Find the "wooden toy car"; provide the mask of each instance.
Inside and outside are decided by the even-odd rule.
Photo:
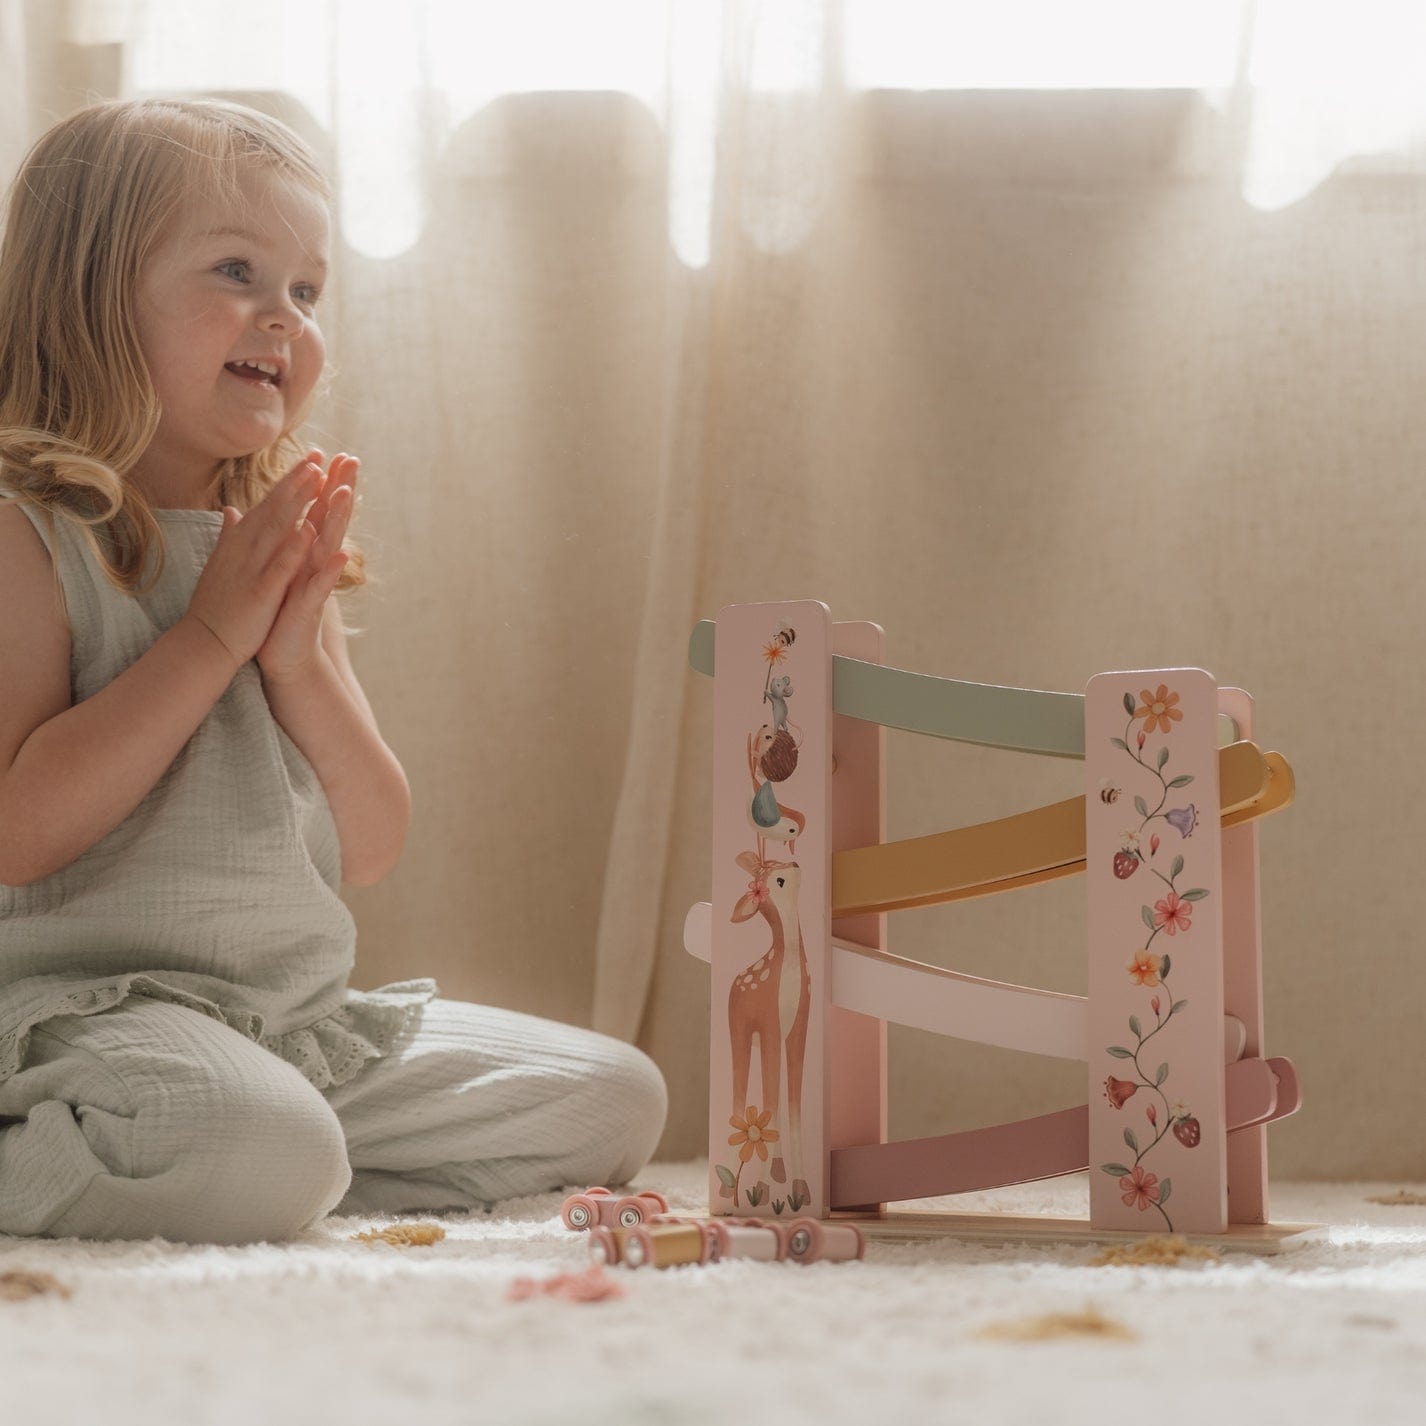
[[[668,1213],[668,1204],[663,1195],[653,1191],[642,1191],[634,1195],[618,1196],[605,1187],[594,1186],[567,1198],[562,1206],[561,1217],[566,1227],[576,1231],[586,1231],[597,1225],[626,1228],[637,1226],[655,1215]]]
[[[710,1264],[720,1261],[728,1252],[728,1232],[723,1224],[713,1220],[696,1220],[651,1222],[616,1233],[620,1261],[630,1268],[649,1266],[661,1268],[686,1264]],[[596,1251],[591,1242],[591,1253]]]

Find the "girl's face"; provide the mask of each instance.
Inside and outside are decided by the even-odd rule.
[[[156,435],[135,469],[159,502],[198,496],[222,460],[251,453],[270,445],[294,425],[322,370],[326,348],[315,318],[315,304],[326,276],[329,234],[328,216],[322,200],[309,189],[278,174],[259,170],[244,179],[239,204],[213,201],[186,209],[140,272],[136,307],[138,339],[163,410]]]

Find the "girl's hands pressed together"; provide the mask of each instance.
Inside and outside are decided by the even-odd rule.
[[[295,680],[310,671],[321,655],[320,630],[326,604],[349,557],[340,548],[355,506],[355,486],[360,462],[356,457],[340,454],[332,458],[320,493],[307,513],[302,527],[312,531],[305,555],[290,577],[285,596],[269,632],[255,655],[265,681],[272,683]],[[308,453],[319,462],[321,451]]]
[[[300,519],[304,507],[318,495],[323,481],[319,464],[306,459],[289,471],[245,517],[231,507],[225,507],[218,542],[198,579],[185,616],[204,626],[225,648],[239,666],[253,658],[268,637],[295,574],[303,564],[317,533],[309,521]]]

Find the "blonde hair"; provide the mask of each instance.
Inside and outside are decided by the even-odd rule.
[[[125,476],[150,444],[160,420],[161,407],[139,344],[134,311],[139,274],[181,208],[197,198],[240,202],[242,177],[254,163],[303,184],[329,203],[331,191],[306,143],[284,124],[245,106],[217,100],[144,99],[93,104],[56,123],[29,151],[11,189],[0,256],[0,487],[78,528],[113,586],[130,595],[150,590],[163,570],[163,536],[145,496]],[[254,507],[306,449],[293,434],[315,401],[316,391],[274,444],[222,463],[207,494],[244,512]],[[349,559],[336,588],[340,593],[366,583],[364,557],[350,541],[343,541]],[[140,585],[152,546],[160,552],[154,575]]]

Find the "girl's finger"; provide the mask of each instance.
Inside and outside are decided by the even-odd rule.
[[[343,485],[347,463],[352,459],[341,454],[333,457],[327,471],[320,493],[308,512],[319,530],[324,530],[328,515],[332,507],[332,500]]]
[[[300,600],[304,613],[320,622],[321,615],[328,598],[335,588],[348,558],[344,551],[324,561],[309,575],[301,593]]]

